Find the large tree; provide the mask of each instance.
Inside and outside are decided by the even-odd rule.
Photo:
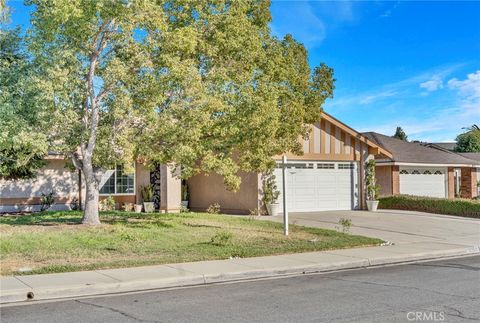
[[[48,102],[52,127],[48,133],[56,148],[72,158],[73,163],[82,173],[87,187],[83,223],[98,224],[99,179],[103,169],[118,164],[128,165],[139,155],[154,163],[170,163],[182,166],[182,176],[188,177],[201,171],[213,171],[223,176],[228,187],[235,190],[240,184],[238,170],[258,171],[271,167],[273,155],[289,151],[301,153],[298,137],[308,135],[308,123],[318,122],[320,108],[325,99],[333,94],[333,70],[322,64],[312,72],[308,67],[306,48],[289,36],[281,40],[272,37],[268,25],[270,21],[269,1],[237,0],[162,1],[66,0],[29,0],[34,7],[30,37],[30,48],[44,77],[36,81],[41,86],[42,100]]]
[[[473,127],[467,128],[466,132],[461,134],[457,136],[456,141],[455,151],[460,152],[480,152],[480,128],[476,125],[471,126]]]
[[[13,179],[34,177],[38,169],[44,165],[43,159],[48,149],[47,139],[43,131],[45,126],[42,122],[41,107],[34,80],[36,69],[31,63],[22,40],[20,29],[8,29],[5,20],[0,20],[0,142],[0,178]]]

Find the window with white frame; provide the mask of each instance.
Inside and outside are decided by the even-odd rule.
[[[99,187],[100,189],[100,194],[105,195],[124,195],[135,194],[135,173],[134,171],[130,173],[124,172],[123,167],[117,166],[116,168],[111,170],[107,170],[103,175],[101,179]]]

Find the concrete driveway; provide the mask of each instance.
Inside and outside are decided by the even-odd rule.
[[[332,211],[301,213],[291,213],[289,222],[304,226],[316,227],[341,230],[341,226],[338,223],[341,218],[349,218],[352,222],[352,226],[349,233],[379,238],[397,244],[406,244],[422,242],[430,242],[461,245],[477,247],[480,245],[480,219],[474,219],[450,216],[408,211],[386,210],[381,210],[375,213],[364,211]],[[281,222],[283,219],[281,215],[276,217],[264,217],[271,220]]]

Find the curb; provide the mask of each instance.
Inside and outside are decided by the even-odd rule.
[[[221,274],[206,275],[198,274],[180,278],[176,277],[153,280],[141,280],[113,283],[102,283],[90,285],[65,286],[57,288],[33,288],[0,293],[0,305],[19,303],[34,303],[38,301],[57,300],[81,297],[108,295],[125,293],[197,286],[231,282],[238,282],[257,279],[262,279],[320,273],[327,273],[342,270],[348,270],[364,268],[373,268],[388,265],[397,265],[423,261],[448,259],[458,257],[480,255],[480,246],[466,248],[424,252],[406,255],[390,255],[386,257],[358,258],[347,261],[331,263],[315,264],[298,267],[267,268]],[[335,254],[335,250],[327,253]]]

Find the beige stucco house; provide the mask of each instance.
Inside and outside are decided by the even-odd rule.
[[[309,140],[302,140],[304,154],[300,156],[288,154],[287,188],[289,211],[294,212],[303,212],[329,210],[340,210],[361,209],[365,207],[365,176],[364,165],[366,160],[370,158],[391,158],[391,153],[363,135],[326,113],[322,113],[321,121],[312,125]],[[262,208],[262,174],[244,172],[240,174],[242,181],[240,188],[237,192],[232,192],[225,189],[221,177],[214,174],[202,174],[192,177],[188,182],[190,194],[190,209],[195,210],[204,210],[213,203],[217,203],[221,206],[222,212],[240,214],[248,214],[253,210]],[[275,173],[278,187],[282,192],[282,185],[280,163]],[[279,164],[283,156],[276,156],[275,158]]]
[[[321,122],[313,123],[308,140],[300,139],[303,146],[303,156],[287,154],[287,188],[289,211],[294,212],[303,212],[331,210],[365,209],[365,161],[374,158],[377,162],[377,179],[382,188],[382,195],[404,194],[452,198],[456,196],[471,198],[477,196],[477,182],[480,178],[480,156],[463,156],[441,148],[418,143],[409,143],[376,133],[360,133],[326,113],[321,113]],[[53,191],[55,195],[54,209],[69,209],[76,205],[81,205],[85,194],[80,173],[66,168],[66,161],[61,155],[51,154],[46,158],[47,164],[35,179],[10,181],[0,180],[0,212],[32,211],[39,210],[41,194]],[[152,170],[137,160],[133,173],[127,174],[120,168],[105,171],[100,184],[101,199],[111,195],[120,207],[125,203],[142,203],[140,188],[145,185],[154,184],[156,208],[167,212],[178,212],[181,204],[181,180],[172,174],[172,168],[163,164]],[[236,193],[225,189],[221,176],[214,174],[200,174],[188,179],[189,197],[189,208],[195,211],[202,211],[217,202],[224,213],[246,214],[262,208],[262,174],[241,172],[242,185]],[[277,166],[275,171],[277,186],[282,192],[281,156],[276,156]]]
[[[368,158],[388,158],[392,155],[373,141],[326,113],[322,113],[321,121],[313,125],[308,140],[302,140],[304,154],[300,156],[288,154],[288,188],[289,210],[297,212],[328,210],[363,209],[365,204],[364,163]],[[56,203],[52,209],[70,209],[76,204],[81,204],[85,194],[80,174],[65,167],[66,162],[62,156],[53,154],[46,157],[47,164],[39,173],[36,179],[10,181],[0,180],[0,212],[31,211],[40,209],[40,198],[42,193],[54,192]],[[100,184],[101,199],[112,195],[120,208],[124,202],[141,203],[140,187],[151,183],[155,185],[158,209],[173,212],[180,210],[181,181],[173,175],[170,167],[160,166],[154,170],[147,169],[141,162],[135,162],[135,172],[126,175],[120,168],[106,171]],[[225,190],[222,178],[215,174],[200,174],[188,180],[190,209],[195,210],[204,210],[214,203],[221,205],[222,212],[244,214],[262,207],[262,183],[261,174],[240,172],[242,183],[238,192],[232,192]],[[280,190],[282,189],[280,171],[279,167],[275,172]],[[282,156],[276,156],[275,160],[280,161]]]
[[[38,173],[37,178],[25,180],[6,180],[0,179],[0,213],[11,212],[36,211],[40,209],[41,193],[47,194],[53,191],[55,199],[55,203],[51,209],[56,210],[72,209],[83,204],[85,193],[85,188],[79,171],[73,171],[67,167],[65,158],[59,154],[51,153],[45,159],[47,163]],[[158,209],[168,212],[178,212],[180,207],[180,189],[181,181],[173,175],[170,167],[163,165],[152,171],[140,162],[135,162],[133,173],[125,173],[119,168],[105,171],[100,184],[100,200],[112,195],[119,209],[125,203],[134,203],[141,204],[142,200],[140,188],[145,185],[153,184],[158,197],[156,201]]]

